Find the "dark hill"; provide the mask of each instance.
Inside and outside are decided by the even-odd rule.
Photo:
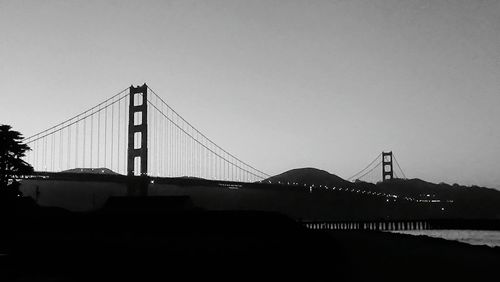
[[[444,183],[437,184],[429,182],[416,178],[414,179],[394,179],[390,181],[380,182],[376,184],[383,192],[403,195],[413,197],[452,197],[461,194],[467,194],[471,196],[474,194],[483,194],[493,196],[500,196],[500,191],[490,188],[475,186],[466,186],[455,184],[452,185]]]
[[[463,217],[463,216],[479,218],[500,218],[500,191],[488,188],[476,186],[464,186],[456,184],[451,185],[444,183],[437,184],[418,179],[395,179],[391,181],[376,183],[382,192],[414,198],[416,201],[425,202],[448,202],[456,213],[456,217]]]
[[[324,185],[331,187],[351,187],[354,185],[352,183],[345,180],[336,175],[330,173],[326,171],[313,168],[300,168],[287,171],[283,173],[269,178],[264,181],[266,182],[271,181],[272,183],[291,184],[295,183],[311,185],[314,184],[315,186]]]
[[[111,174],[115,175],[119,174],[107,168],[74,168],[76,169],[71,169],[63,171],[61,172],[66,173],[83,173],[102,174]]]
[[[396,195],[400,198],[406,199],[399,204],[411,205],[412,209],[396,211],[400,214],[428,214],[432,217],[475,218],[500,218],[500,191],[488,188],[476,186],[464,186],[456,184],[451,185],[444,183],[437,184],[418,179],[395,179],[374,184],[360,181],[353,183],[347,181],[335,175],[322,170],[311,168],[300,168],[291,170],[264,180],[270,181],[274,184],[295,185],[311,185],[321,189],[320,185],[331,187],[352,188],[356,191],[361,190],[377,192],[381,192],[385,195]],[[417,206],[428,210],[426,213],[419,209],[413,210]]]

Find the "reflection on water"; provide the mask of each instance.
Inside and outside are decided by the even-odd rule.
[[[432,237],[441,238],[449,240],[454,240],[474,245],[485,245],[493,247],[500,247],[500,231],[471,230],[413,230],[409,231],[391,231],[397,233],[415,235],[424,235]]]

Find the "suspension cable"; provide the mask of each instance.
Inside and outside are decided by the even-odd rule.
[[[407,178],[404,172],[400,166],[396,158],[394,153],[393,152],[393,157],[396,163],[402,174],[405,180],[406,178],[407,180]]]
[[[160,112],[158,108],[148,99],[147,102],[152,106],[162,115],[176,126],[180,131],[184,132],[184,134],[188,136],[194,140],[200,145],[204,147],[207,151],[209,151],[220,158],[224,159],[227,163],[231,163],[231,165],[247,172],[259,178],[266,178],[261,176],[263,175],[258,175],[252,172],[248,171],[248,170],[237,165],[228,160],[215,152],[209,148],[204,144],[203,144],[198,140],[197,140],[189,133],[177,124],[174,122],[162,112]]]
[[[259,170],[244,162],[238,158],[228,152],[219,146],[217,144],[207,137],[192,125],[187,121],[173,109],[153,90],[148,86],[148,89],[162,101],[170,110],[178,116],[188,125],[192,128],[204,138],[225,153],[236,160],[244,164],[255,171],[267,177],[270,177],[270,175],[264,172]]]
[[[29,140],[35,137],[53,129],[63,125],[64,124],[89,112],[93,110],[99,106],[106,103],[112,99],[118,96],[129,89],[130,88],[125,88],[125,89],[121,91],[114,95],[110,98],[87,110],[62,122],[47,129],[35,134],[28,137],[23,140],[23,142],[27,143],[28,141]]]
[[[382,163],[383,162],[379,162],[378,164],[367,172],[357,178],[359,179],[365,176],[371,172],[375,169],[379,167]]]
[[[346,179],[350,180],[362,173],[372,165],[373,165],[374,162],[380,157],[382,153],[379,153],[375,159],[373,159],[373,161],[369,163],[366,167],[357,173],[352,176]]]
[[[128,96],[124,96],[119,99],[103,108],[100,108],[99,110],[87,115],[80,118],[58,129],[41,136],[38,137],[34,139],[32,139],[26,142],[25,144],[29,144],[36,141],[55,133],[56,133],[68,127],[77,123],[82,120],[87,118],[103,110],[126,97]],[[48,130],[44,131],[45,132]]]

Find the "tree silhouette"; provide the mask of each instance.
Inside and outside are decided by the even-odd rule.
[[[22,142],[23,138],[19,132],[12,130],[12,127],[8,125],[0,125],[0,195],[9,197],[10,196],[20,196],[22,195],[19,189],[19,183],[16,179],[20,176],[32,173],[33,171],[33,167],[22,159],[25,155],[26,151],[30,150],[29,146]]]

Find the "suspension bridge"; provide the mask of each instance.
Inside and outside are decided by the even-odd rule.
[[[24,139],[24,142],[33,149],[26,154],[25,160],[33,166],[38,175],[43,174],[52,176],[62,172],[70,172],[91,174],[112,174],[150,178],[179,178],[195,180],[200,179],[231,183],[259,183],[271,176],[256,168],[219,146],[175,111],[163,98],[144,83],[142,86],[130,86],[98,104],[56,125]],[[393,158],[403,177],[407,178],[392,152],[382,152],[369,165],[348,179],[353,180],[363,179],[382,165],[382,180],[388,180],[397,175],[393,168]]]
[[[381,177],[382,181],[391,180],[394,178],[398,178],[407,179],[407,178],[404,172],[396,158],[395,154],[391,151],[387,152],[382,152],[370,162],[367,166],[350,177],[346,180],[352,181],[361,180],[367,178],[377,169],[381,167],[382,169],[382,173]],[[397,169],[393,166],[395,162]],[[398,168],[399,170],[399,176],[398,173]]]
[[[81,168],[107,168],[117,173],[130,176],[144,175],[158,177],[194,177],[217,180],[252,182],[267,178],[269,175],[243,161],[219,146],[193,126],[168,105],[155,91],[145,85],[125,89],[93,107],[54,126],[24,139],[33,150],[26,155],[26,160],[33,165],[35,171],[56,172]]]

